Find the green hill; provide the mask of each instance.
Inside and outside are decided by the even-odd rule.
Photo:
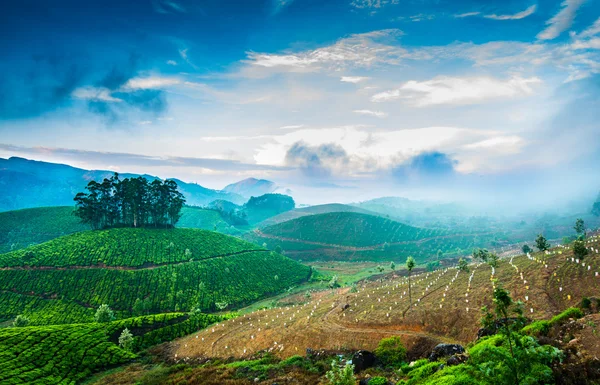
[[[492,238],[485,235],[458,234],[443,230],[412,227],[386,218],[358,213],[346,212],[335,212],[305,216],[261,229],[245,236],[247,239],[259,244],[266,243],[269,248],[273,249],[279,246],[289,255],[297,259],[308,260],[398,260],[411,255],[421,261],[436,258],[439,249],[446,256],[456,256],[462,253],[469,253],[475,245],[487,244]]]
[[[181,213],[181,217],[176,226],[180,228],[195,228],[199,229],[212,230],[226,234],[235,235],[239,234],[241,231],[235,227],[226,222],[218,211],[213,209],[205,209],[197,207],[186,207],[188,206],[182,208]]]
[[[91,229],[88,225],[82,224],[80,219],[73,214],[74,207],[68,206],[57,206],[55,207],[43,207],[19,210],[0,212],[0,253],[5,253],[41,243],[66,235]],[[187,228],[194,228],[217,231],[226,234],[235,235],[240,234],[240,230],[228,224],[217,211],[187,206],[182,208],[180,219],[176,227]]]
[[[0,253],[4,253],[9,251],[23,248],[31,245],[38,244],[65,235],[81,231],[89,230],[89,226],[82,224],[79,218],[73,215],[74,208],[69,206],[61,206],[57,207],[47,207],[27,209],[4,212],[0,212]]]
[[[123,316],[139,313],[158,313],[174,311],[188,311],[194,307],[209,311],[222,307],[236,307],[282,291],[307,279],[310,273],[309,268],[280,255],[239,239],[211,231],[192,229],[177,229],[163,230],[122,228],[107,230],[82,232],[62,237],[42,244],[0,255],[0,322],[13,318],[20,313],[44,323],[73,322],[73,317],[64,318],[63,309],[70,308],[72,313],[81,315],[80,322],[91,321],[91,310],[105,303]],[[35,303],[43,304],[44,314],[38,314],[40,308]]]
[[[319,214],[339,212],[352,212],[378,216],[383,216],[383,215],[358,207],[336,203],[325,204],[299,208],[285,212],[267,219],[259,223],[256,227],[263,228],[298,218],[305,216]]]
[[[200,314],[192,316],[180,313],[173,313],[131,318],[103,324],[97,323],[62,325],[18,327],[0,329],[0,383],[4,385],[37,384],[35,385],[75,384],[99,370],[125,363],[135,358],[138,350],[191,333],[221,320],[219,316]],[[118,345],[119,334],[126,328],[134,335],[130,350],[125,350]]]

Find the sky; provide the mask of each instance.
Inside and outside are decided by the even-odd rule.
[[[0,157],[16,156],[63,163],[89,169],[107,169],[177,178],[216,188],[247,177],[265,178],[292,189],[299,202],[358,201],[388,194],[413,198],[478,200],[493,203],[551,202],[597,193],[600,187],[596,164],[600,164],[600,1],[596,0],[260,0],[250,0],[38,1],[24,0],[3,4],[0,21]]]

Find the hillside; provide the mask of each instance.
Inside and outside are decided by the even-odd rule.
[[[92,180],[101,181],[105,178],[110,178],[115,172],[104,170],[85,170],[67,165],[36,161],[15,157],[7,159],[0,158],[0,211],[5,211],[36,207],[73,205],[73,198],[78,192],[83,191],[88,182]],[[224,199],[240,204],[246,200],[237,194],[209,189],[194,183],[188,183],[176,180],[181,191],[186,198],[188,204],[198,206],[205,205],[216,199]],[[123,173],[122,178],[137,177],[140,175]],[[150,181],[158,178],[150,175],[142,175]]]
[[[400,336],[408,350],[409,356],[417,358],[440,342],[467,344],[475,339],[480,326],[481,306],[490,306],[494,284],[491,277],[508,290],[514,299],[522,301],[526,317],[530,319],[548,319],[572,306],[579,306],[583,298],[598,298],[600,294],[600,238],[589,239],[587,246],[591,253],[582,261],[576,260],[569,248],[559,247],[547,253],[536,253],[531,256],[521,255],[500,260],[496,270],[486,264],[472,263],[467,273],[451,267],[431,272],[420,272],[412,275],[413,306],[409,310],[408,282],[405,270],[390,272],[380,280],[364,281],[354,289],[338,288],[333,295],[331,291],[313,292],[308,299],[301,294],[284,300],[285,304],[273,309],[245,314],[243,319],[225,322],[221,332],[216,335],[207,330],[199,333],[200,339],[186,337],[168,348],[171,356],[194,358],[198,356],[219,357],[250,357],[264,348],[283,358],[303,353],[307,347],[332,351],[346,350],[373,349],[381,337]],[[599,345],[590,340],[587,345]]]
[[[89,226],[82,224],[79,218],[73,215],[73,207],[65,206],[60,207],[50,207],[27,209],[4,212],[0,212],[0,253],[4,253],[12,250],[17,250],[32,245],[37,244],[65,235],[81,231],[89,230]]]
[[[89,226],[82,224],[80,219],[73,214],[73,206],[59,206],[55,207],[44,207],[0,212],[0,254],[23,248],[76,232],[90,230]],[[193,228],[216,231],[226,234],[235,235],[240,234],[240,230],[232,226],[225,221],[218,211],[186,206],[181,209],[181,217],[176,227],[187,228]]]
[[[211,230],[231,235],[236,235],[240,233],[240,230],[232,226],[224,220],[223,216],[217,210],[211,209],[205,209],[197,207],[183,207],[181,211],[181,217],[176,226],[180,228],[193,228]]]
[[[248,178],[241,181],[227,185],[222,191],[239,195],[244,197],[249,198],[253,196],[258,196],[274,192],[277,188],[277,185],[273,182],[267,180],[261,179],[252,178]]]
[[[372,211],[366,210],[359,207],[336,203],[325,204],[299,208],[282,213],[267,219],[257,224],[257,227],[262,228],[270,226],[284,222],[304,216],[336,212],[352,212],[373,215],[382,215]]]
[[[295,209],[295,203],[292,197],[281,194],[265,194],[260,196],[252,197],[246,203],[243,208],[243,212],[248,223],[252,225],[260,222],[264,220],[289,211]]]
[[[79,383],[94,372],[128,362],[137,357],[136,352],[149,346],[174,339],[224,319],[218,316],[199,314],[191,317],[187,314],[171,313],[120,320],[107,323],[98,323],[21,327],[0,329],[0,382],[4,385],[37,384],[72,384]],[[118,345],[119,334],[127,327],[134,335],[129,350]]]
[[[382,217],[350,212],[328,213],[305,216],[261,229],[245,235],[245,238],[259,244],[266,243],[269,248],[273,249],[279,246],[291,257],[302,260],[382,260],[386,261],[403,259],[410,254],[420,261],[437,258],[438,250],[445,256],[454,256],[464,253],[469,253],[475,245],[488,244],[489,238],[485,235],[461,234],[440,230],[416,228]]]
[[[82,321],[89,321],[90,310],[105,303],[124,316],[134,314],[134,308],[156,313],[175,311],[188,311],[194,307],[210,311],[217,309],[217,303],[222,307],[236,307],[282,291],[307,279],[311,269],[287,258],[236,238],[210,231],[191,229],[158,230],[124,228],[99,231],[88,231],[61,237],[39,245],[0,255],[0,322],[22,314],[50,323],[64,322],[64,315],[59,310],[69,307],[82,316]],[[47,310],[43,315],[35,314],[39,309],[33,302],[42,303]]]

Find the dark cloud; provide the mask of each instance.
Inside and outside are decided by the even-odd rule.
[[[303,142],[295,142],[286,153],[286,164],[297,167],[307,176],[318,178],[322,178],[330,176],[333,170],[348,164],[349,160],[348,155],[342,147],[333,143],[316,146],[311,146]]]
[[[454,168],[456,161],[452,160],[448,155],[440,152],[425,152],[411,158],[407,161],[392,168],[392,175],[399,181],[427,181],[435,179],[444,178],[454,175],[455,171]]]
[[[33,54],[16,61],[0,63],[0,119],[19,119],[37,117],[47,113],[70,107],[76,103],[72,95],[77,88],[90,86],[106,89],[124,102],[118,103],[97,99],[85,101],[90,112],[103,116],[110,123],[125,119],[132,110],[146,114],[159,115],[167,109],[166,94],[161,90],[122,90],[123,86],[142,71],[145,66],[140,55],[133,53],[123,60],[115,59],[109,67],[97,64],[84,54],[74,52],[70,54],[55,52],[44,54]]]
[[[81,64],[74,62],[70,56],[52,53],[44,55],[37,54],[19,62],[18,66],[10,66],[6,63],[0,66],[0,119],[13,119],[33,117],[65,106],[70,104],[72,91],[82,84],[86,77],[86,72]]]
[[[166,167],[198,167],[221,171],[243,171],[260,170],[283,171],[288,170],[291,168],[246,163],[235,160],[204,158],[176,157],[158,157],[135,154],[79,150],[58,148],[27,147],[4,144],[0,144],[0,150],[8,151],[12,153],[27,157],[35,157],[39,155],[46,159],[55,157],[72,161],[79,161],[89,163],[108,164],[112,165],[125,166]]]

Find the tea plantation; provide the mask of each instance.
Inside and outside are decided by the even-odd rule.
[[[246,235],[245,238],[258,244],[266,243],[268,248],[273,249],[280,247],[292,258],[304,260],[377,260],[404,259],[410,254],[420,262],[430,259],[436,258],[439,250],[446,256],[455,256],[469,251],[478,245],[487,245],[493,238],[494,234],[463,234],[437,229],[428,229],[413,227],[382,217],[350,212],[334,212],[305,216],[267,227]]]
[[[174,339],[193,332],[223,319],[219,316],[202,314],[191,316],[180,313],[174,313],[132,318],[113,322],[9,328],[0,329],[0,382],[4,385],[31,384],[49,385],[54,384],[75,384],[101,369],[122,364],[136,357],[135,352],[146,347]],[[119,334],[126,328],[131,331],[133,338],[131,345],[127,351],[118,345]]]
[[[24,314],[37,324],[73,322],[79,315],[82,323],[90,320],[91,310],[105,303],[123,316],[178,311],[188,311],[193,308],[210,311],[240,306],[287,289],[309,278],[310,268],[281,255],[229,236],[209,231],[190,229],[151,230],[127,228],[84,232],[63,237],[22,250],[0,255],[0,321],[13,318],[19,314]],[[71,309],[66,317],[65,308]]]
[[[65,206],[59,207],[45,207],[26,209],[4,212],[0,213],[0,253],[5,253],[10,251],[24,248],[31,245],[38,244],[65,235],[81,231],[89,230],[89,226],[82,224],[79,218],[72,214],[75,207]]]

